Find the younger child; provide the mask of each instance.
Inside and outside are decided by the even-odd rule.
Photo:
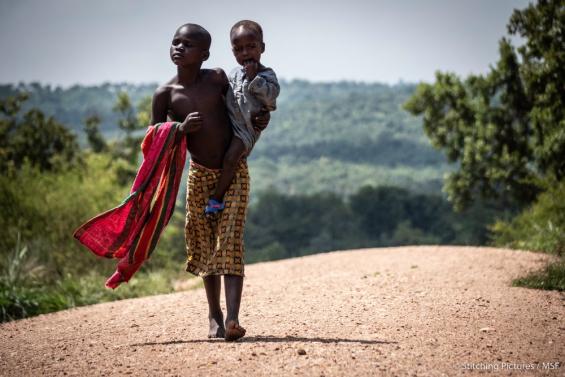
[[[270,68],[263,66],[260,62],[261,55],[265,50],[262,27],[254,21],[243,20],[238,22],[231,28],[230,37],[233,53],[240,66],[235,68],[229,75],[230,88],[226,94],[226,102],[234,136],[224,157],[221,174],[216,188],[209,200],[205,210],[205,214],[214,214],[224,210],[223,198],[233,178],[240,159],[249,155],[254,145],[260,136],[261,130],[253,126],[254,118],[263,113],[276,110],[276,99],[279,94],[280,88],[275,72]]]

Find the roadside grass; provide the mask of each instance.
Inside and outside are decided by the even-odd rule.
[[[0,277],[0,323],[76,307],[117,300],[161,294],[171,293],[175,291],[200,288],[201,284],[184,284],[179,288],[178,282],[181,276],[169,270],[162,269],[154,271],[139,273],[127,283],[123,283],[115,290],[106,289],[104,284],[107,277],[94,273],[79,277],[67,276],[50,284],[38,280],[20,281],[16,282],[8,280],[5,275]],[[185,272],[183,280],[187,280]]]
[[[47,269],[29,247],[22,242],[19,233],[16,244],[12,251],[0,256],[0,323],[76,307],[111,301],[196,289],[204,284],[182,270],[169,266],[139,271],[128,283],[123,283],[114,290],[106,288],[104,284],[111,272],[107,276],[98,271],[93,270],[85,274],[57,274]]]
[[[500,220],[495,222],[490,228],[493,246],[541,252],[554,255],[560,257],[546,265],[544,269],[515,280],[512,285],[538,289],[563,291],[565,287],[565,180],[559,182],[554,179],[546,179],[536,182],[545,191],[539,195],[535,202],[511,220],[507,221]]]
[[[547,290],[556,290],[561,292],[565,291],[565,258],[561,257],[558,261],[548,263],[543,270],[532,273],[524,277],[513,280],[512,286],[522,287]]]

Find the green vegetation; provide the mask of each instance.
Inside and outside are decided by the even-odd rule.
[[[8,99],[2,103],[1,136],[2,163],[7,167],[7,174],[0,177],[0,242],[2,275],[0,279],[0,309],[2,321],[103,301],[172,291],[175,278],[188,278],[182,267],[185,255],[184,234],[184,193],[180,194],[176,210],[152,258],[129,284],[124,285],[114,292],[105,289],[102,285],[115,266],[116,261],[96,257],[72,239],[72,231],[83,222],[95,215],[117,205],[127,194],[138,165],[138,156],[132,152],[140,141],[133,132],[140,127],[143,108],[134,110],[128,97],[120,94],[115,109],[122,116],[118,119],[123,136],[108,142],[99,130],[100,119],[94,116],[84,119],[87,145],[80,149],[73,133],[37,109],[30,109],[21,115],[23,97]],[[427,243],[458,243],[475,244],[483,242],[486,236],[486,225],[493,218],[488,210],[465,218],[454,214],[445,200],[437,194],[417,194],[405,189],[391,187],[373,188],[368,186],[348,194],[347,190],[291,196],[269,189],[260,193],[250,209],[247,232],[247,262],[278,259],[330,250],[355,247]],[[45,151],[22,147],[13,140],[24,139],[28,144],[36,142],[34,137],[43,137],[44,128],[51,130],[49,137],[37,142]],[[339,186],[341,177],[330,176],[327,183]],[[32,113],[40,122],[30,122],[28,113]],[[416,185],[417,176],[405,177]],[[342,160],[332,160],[335,165]]]
[[[448,202],[438,194],[417,194],[401,188],[381,186],[381,187],[363,187],[356,193],[345,200],[334,193],[321,193],[309,195],[286,195],[273,191],[263,192],[255,205],[251,207],[247,218],[245,238],[247,262],[252,262],[282,259],[333,250],[353,248],[423,244],[454,244],[477,245],[484,244],[488,238],[487,224],[491,223],[495,216],[501,216],[501,210],[478,203],[463,213],[454,213]]]
[[[336,192],[343,197],[353,194],[362,186],[392,185],[429,193],[437,192],[441,185],[442,176],[449,168],[443,156],[432,148],[421,127],[421,120],[412,116],[401,107],[416,87],[408,84],[390,85],[345,82],[331,83],[311,83],[304,81],[282,81],[277,111],[273,112],[271,122],[250,157],[253,197],[274,185],[279,191],[294,194],[311,194],[328,191]],[[107,84],[91,87],[74,86],[68,89],[54,88],[37,84],[0,85],[0,98],[16,94],[22,90],[29,92],[29,100],[23,104],[23,111],[35,107],[68,125],[78,136],[82,147],[89,146],[97,152],[103,147],[92,130],[93,124],[106,139],[122,139],[125,147],[122,157],[127,160],[135,146],[136,137],[140,136],[136,130],[146,127],[149,122],[149,110],[150,98],[156,85],[141,85]],[[120,97],[121,91],[127,91],[130,98]],[[83,132],[81,125],[85,119],[87,124]],[[133,111],[133,104],[137,104],[137,111]]]
[[[274,188],[291,195],[306,195],[321,192],[333,192],[343,197],[353,194],[363,186],[397,186],[424,193],[436,193],[440,191],[443,171],[436,166],[426,166],[420,168],[402,165],[391,167],[381,166],[369,163],[357,163],[337,160],[325,156],[302,163],[298,162],[291,158],[282,158],[277,162],[264,158],[253,158],[249,164],[252,182],[252,196],[254,200],[258,193]]]
[[[414,114],[423,116],[424,129],[434,146],[444,151],[449,161],[458,163],[457,168],[446,180],[445,189],[456,208],[464,208],[479,197],[496,199],[501,203],[526,207],[521,214],[511,221],[499,221],[493,226],[495,244],[563,255],[565,248],[565,179],[565,98],[562,93],[565,86],[565,55],[563,51],[565,28],[565,8],[560,0],[540,0],[535,4],[530,4],[525,10],[515,10],[508,23],[508,33],[523,38],[524,44],[516,49],[507,37],[500,40],[500,59],[485,77],[472,75],[463,80],[450,73],[436,73],[437,81],[433,84],[421,84],[404,107]],[[521,281],[531,282],[531,286],[555,289],[549,287],[563,287],[564,263],[557,262],[538,277]],[[555,282],[550,284],[539,284],[538,280]]]
[[[66,89],[35,83],[26,84],[22,83],[16,85],[8,84],[0,86],[0,100],[15,96],[19,93],[29,93],[29,99],[22,106],[23,112],[34,108],[39,110],[47,116],[55,116],[59,122],[66,125],[69,129],[78,134],[82,131],[83,120],[93,116],[99,117],[101,130],[104,135],[113,138],[119,135],[118,125],[121,118],[121,114],[113,110],[116,105],[118,95],[122,92],[127,93],[132,103],[137,105],[142,104],[147,96],[152,94],[158,84],[134,85],[125,83],[117,84],[105,83],[101,85],[87,87],[79,85],[75,85]]]
[[[19,114],[24,95],[0,103],[0,163],[4,172],[0,177],[0,309],[0,321],[4,321],[80,305],[150,294],[172,292],[174,280],[181,277],[168,268],[174,261],[174,256],[164,250],[137,278],[114,292],[104,289],[104,282],[115,266],[115,261],[97,257],[73,240],[72,233],[80,224],[95,215],[119,204],[128,193],[132,178],[124,179],[128,172],[137,171],[132,161],[120,157],[125,148],[122,140],[108,144],[98,132],[96,122],[89,121],[90,140],[93,145],[92,150],[80,150],[73,134],[52,118],[35,109]],[[182,264],[182,255],[176,264]]]
[[[0,123],[0,169],[9,173],[18,169],[27,161],[36,166],[42,171],[59,170],[80,165],[80,152],[74,135],[52,117],[47,117],[40,111],[36,109],[28,110],[19,120],[17,116],[20,111],[22,102],[26,100],[28,95],[21,93],[13,97],[11,97],[0,103],[0,115],[2,119]]]
[[[93,273],[79,277],[69,275],[61,278],[48,285],[43,281],[11,282],[1,276],[0,281],[0,322],[8,321],[80,306],[137,297],[174,292],[173,281],[165,271],[156,271],[141,274],[118,290],[112,291],[103,288],[104,276]]]
[[[461,81],[455,74],[437,72],[435,84],[420,84],[405,106],[413,114],[423,116],[424,129],[434,146],[444,151],[449,161],[458,163],[458,168],[448,176],[445,188],[455,206],[461,208],[478,196],[491,198],[495,197],[506,201],[510,198],[525,205],[533,202],[540,191],[538,180],[555,179],[560,182],[565,176],[565,101],[562,91],[565,86],[565,56],[563,51],[565,28],[565,8],[560,0],[541,0],[523,10],[515,10],[508,24],[509,33],[523,38],[526,42],[516,50],[507,37],[500,41],[500,59],[487,75],[472,75]]]
[[[513,282],[513,286],[517,286],[540,289],[551,290],[565,291],[565,262],[562,258],[560,261],[547,265],[543,271],[533,273],[526,277],[517,279]]]
[[[492,228],[494,237],[494,243],[499,246],[515,248],[527,250],[536,250],[561,256],[565,256],[565,182],[549,184],[538,198],[536,202],[510,221],[499,221],[494,224]]]
[[[158,253],[145,270],[129,283],[114,292],[104,289],[104,281],[115,267],[115,261],[97,257],[73,240],[72,231],[83,222],[94,215],[117,205],[129,191],[116,183],[119,164],[112,165],[110,156],[98,155],[85,155],[85,166],[81,169],[73,169],[62,172],[42,172],[37,168],[26,164],[16,173],[0,177],[0,242],[1,252],[0,267],[2,271],[0,278],[0,321],[104,301],[161,293],[171,292],[175,278],[187,278],[186,273],[181,275],[168,267],[175,262],[175,256],[164,250]],[[182,265],[183,258],[177,255],[176,265]]]

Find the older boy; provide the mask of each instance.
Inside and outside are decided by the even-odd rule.
[[[208,199],[215,189],[224,155],[231,141],[232,133],[225,102],[225,94],[229,88],[227,77],[222,69],[201,69],[202,63],[209,58],[210,34],[201,26],[194,24],[184,24],[176,30],[170,49],[170,56],[177,69],[177,75],[164,85],[158,88],[153,97],[152,124],[166,121],[168,115],[171,120],[181,122],[180,129],[186,133],[187,148],[191,157],[187,190],[187,212],[185,234],[187,249],[187,262],[186,271],[203,278],[208,302],[210,327],[208,337],[223,337],[230,342],[245,335],[245,329],[239,325],[238,316],[243,284],[244,270],[243,256],[244,252],[243,233],[249,190],[249,178],[246,160],[241,160],[234,179],[226,195],[226,209],[216,221],[212,221],[205,216],[204,211]],[[227,316],[224,327],[223,315],[220,305],[221,282],[220,275],[224,275],[224,283],[226,292]],[[255,124],[259,129],[266,128],[269,117],[267,113],[255,118]]]

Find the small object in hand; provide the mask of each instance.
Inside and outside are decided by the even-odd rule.
[[[205,214],[208,215],[215,214],[221,211],[225,208],[225,204],[223,201],[219,202],[214,199],[210,198],[207,205],[205,209]]]

